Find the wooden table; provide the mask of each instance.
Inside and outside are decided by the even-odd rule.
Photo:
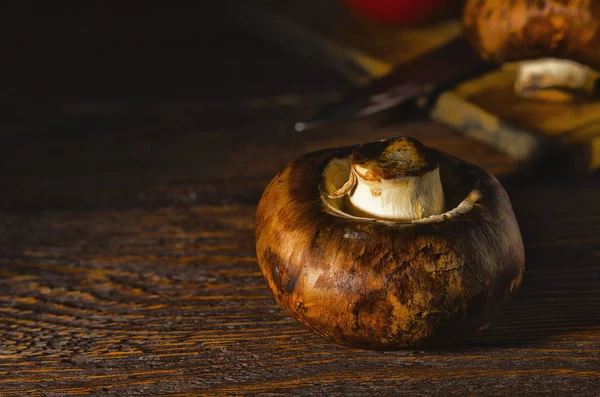
[[[457,135],[445,127],[424,121],[382,126],[366,120],[300,134],[293,132],[292,124],[321,105],[335,100],[349,85],[336,75],[244,34],[223,22],[219,29],[201,30],[192,42],[175,45],[168,40],[98,47],[92,52],[38,50],[15,51],[3,62],[0,163],[0,396],[139,395],[294,395],[600,396],[600,176],[549,172],[517,176],[520,171],[507,157]],[[256,204],[269,179],[291,159],[311,150],[369,141],[398,135],[407,135],[481,165],[502,178],[513,201],[526,246],[527,270],[522,290],[490,328],[470,337],[464,345],[432,351],[369,352],[336,346],[306,331],[276,305],[256,265],[253,226]]]

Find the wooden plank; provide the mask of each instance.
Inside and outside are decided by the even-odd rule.
[[[305,331],[276,306],[255,264],[253,245],[254,205],[159,207],[153,210],[127,209],[118,210],[52,211],[45,214],[2,215],[1,267],[3,275],[0,290],[3,372],[0,368],[1,395],[17,394],[41,384],[56,393],[100,392],[105,388],[114,393],[204,392],[208,394],[293,392],[302,394],[386,392],[402,390],[404,394],[430,394],[442,387],[447,395],[457,395],[466,388],[476,388],[492,395],[524,395],[545,390],[556,396],[575,390],[592,395],[600,373],[600,312],[598,305],[597,253],[600,242],[595,234],[598,218],[594,207],[600,198],[596,175],[575,180],[540,182],[511,191],[527,246],[528,268],[523,290],[490,329],[472,336],[464,346],[439,351],[383,353],[359,351],[335,346]],[[589,215],[584,220],[577,215],[582,209]]]

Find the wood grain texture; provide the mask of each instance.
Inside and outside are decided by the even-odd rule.
[[[517,396],[522,395],[597,396],[600,374],[600,252],[599,227],[600,175],[508,177],[515,168],[505,156],[453,134],[449,129],[426,122],[380,127],[373,119],[304,134],[292,133],[292,124],[349,87],[335,76],[229,29],[213,38],[217,44],[205,48],[214,55],[212,63],[202,62],[192,49],[148,51],[145,55],[116,53],[104,60],[115,67],[97,70],[87,56],[30,53],[13,55],[2,67],[16,71],[6,77],[3,103],[11,103],[12,93],[21,85],[23,95],[15,112],[3,107],[0,128],[0,329],[0,396],[249,395],[454,395]],[[269,178],[300,154],[317,149],[351,144],[404,134],[409,135],[503,175],[525,240],[527,267],[522,291],[488,329],[471,337],[464,345],[441,350],[377,353],[338,347],[306,331],[277,307],[256,265],[253,231],[256,203]],[[56,67],[43,72],[51,84],[38,90],[31,79],[45,80],[27,73],[32,58]],[[214,86],[186,91],[190,80],[202,87],[201,73],[210,71]],[[171,60],[196,61],[194,69]],[[254,54],[237,67],[240,54]],[[73,68],[72,59],[79,59],[81,68]],[[97,82],[112,81],[111,87]]]

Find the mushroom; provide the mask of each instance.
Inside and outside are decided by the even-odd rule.
[[[596,80],[596,74],[593,69],[600,68],[600,11],[595,0],[517,0],[513,1],[497,0],[466,0],[462,21],[464,33],[473,46],[485,60],[493,62],[518,62],[515,89],[518,95],[556,101],[570,99],[573,91],[592,91]]]
[[[412,138],[396,138],[350,147],[328,149],[304,155],[293,161],[269,183],[260,200],[256,216],[256,249],[259,266],[277,302],[307,328],[336,343],[358,348],[385,350],[442,345],[460,340],[470,332],[485,327],[521,283],[524,269],[524,252],[520,231],[507,194],[497,180],[481,168],[425,146]]]

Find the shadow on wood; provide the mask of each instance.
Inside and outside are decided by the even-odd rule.
[[[515,300],[508,304],[504,312],[493,322],[491,327],[470,338],[469,345],[480,346],[504,345],[509,346],[533,344],[561,339],[569,335],[576,335],[584,339],[586,332],[600,327],[600,292],[597,288],[600,239],[598,235],[598,224],[600,220],[600,173],[569,175],[562,173],[524,179],[508,177],[504,184],[511,197],[524,240],[526,251],[526,271],[523,285]]]

